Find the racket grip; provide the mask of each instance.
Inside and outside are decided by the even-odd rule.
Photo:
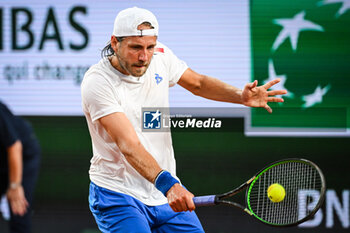
[[[215,205],[215,195],[209,195],[205,196],[201,196],[195,197],[194,196],[193,201],[196,207],[205,206],[210,206]]]

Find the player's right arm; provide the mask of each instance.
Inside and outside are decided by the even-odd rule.
[[[133,127],[128,119],[124,113],[120,112],[116,112],[103,117],[99,119],[99,121],[117,145],[127,160],[141,175],[149,181],[153,183],[158,173],[162,170],[156,161],[147,151],[140,142]]]
[[[100,118],[99,121],[104,128],[117,145],[129,163],[145,178],[154,184],[158,175],[162,170],[162,169],[153,157],[144,147],[139,140],[137,135],[131,123],[123,112],[116,112]],[[196,209],[192,200],[193,194],[183,188],[180,184],[176,183],[168,190],[166,194],[169,204],[173,210],[178,212],[182,211],[193,210]]]

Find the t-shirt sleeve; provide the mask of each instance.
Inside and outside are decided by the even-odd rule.
[[[170,49],[163,45],[162,46],[164,47],[164,51],[167,64],[166,65],[168,69],[169,75],[170,73],[169,80],[169,86],[171,87],[175,85],[178,82],[182,75],[188,68],[187,64],[176,56]]]
[[[7,148],[14,144],[16,141],[20,139],[19,135],[14,125],[13,120],[14,116],[9,113],[5,111],[3,111],[0,107],[0,140],[5,147]]]
[[[110,114],[116,112],[123,112],[122,108],[115,92],[112,87],[112,84],[107,81],[102,75],[97,72],[93,72],[86,74],[83,81],[81,86],[82,102],[82,106],[84,111],[89,113],[91,117],[92,121],[94,121],[102,117]]]

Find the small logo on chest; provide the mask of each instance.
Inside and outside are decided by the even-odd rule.
[[[155,78],[157,85],[164,79],[160,76],[158,75],[160,74],[155,73]]]

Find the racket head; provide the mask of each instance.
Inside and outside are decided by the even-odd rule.
[[[282,227],[289,226],[294,226],[306,221],[312,217],[322,205],[324,200],[326,185],[324,176],[320,168],[315,164],[309,160],[297,158],[279,160],[271,164],[263,169],[257,174],[247,190],[246,195],[246,201],[248,209],[252,215],[264,223],[270,225]],[[272,202],[269,198],[267,192],[268,187],[276,182],[285,188],[285,196],[283,200],[279,202]]]

